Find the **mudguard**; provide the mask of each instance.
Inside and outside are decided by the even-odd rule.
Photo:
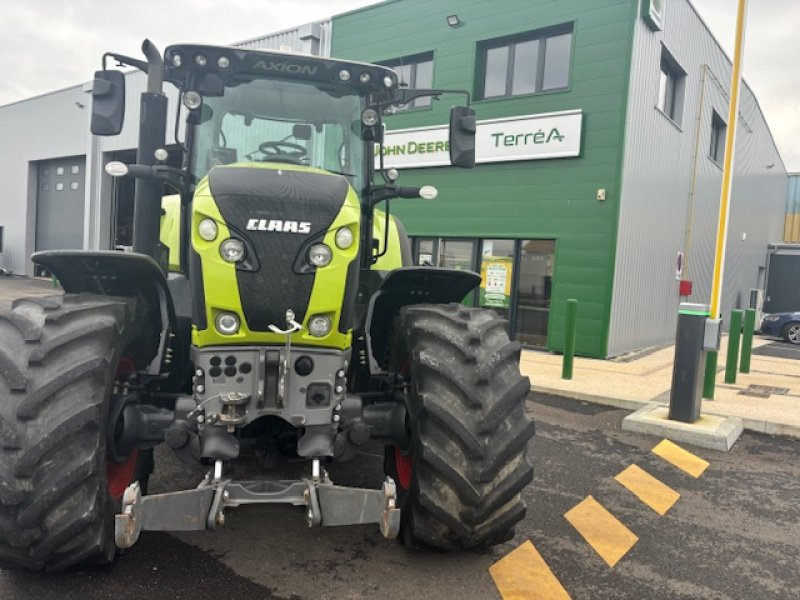
[[[136,298],[149,317],[148,324],[157,326],[158,332],[158,347],[149,363],[148,374],[158,375],[169,345],[170,335],[176,328],[175,309],[165,275],[154,259],[146,255],[113,251],[51,250],[32,254],[31,260],[56,276],[65,292],[71,294],[88,293],[88,294]],[[158,318],[158,323],[153,322],[152,317]]]
[[[384,371],[379,362],[385,355],[394,319],[401,307],[416,304],[438,304],[462,301],[466,295],[480,284],[481,276],[473,271],[448,269],[435,267],[406,267],[392,271],[383,281],[380,286],[370,299],[365,322],[365,334],[370,373],[374,375]]]

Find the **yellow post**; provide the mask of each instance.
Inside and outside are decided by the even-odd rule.
[[[734,58],[731,79],[731,88],[722,185],[720,199],[719,221],[716,244],[715,259],[712,286],[710,315],[712,319],[719,318],[725,257],[731,188],[733,173],[735,137],[737,127],[739,104],[739,94],[741,79],[741,68],[744,40],[745,18],[747,0],[739,0],[738,4]]]

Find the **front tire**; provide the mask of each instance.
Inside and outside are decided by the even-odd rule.
[[[456,549],[495,545],[513,537],[515,524],[524,517],[526,508],[520,493],[533,477],[530,448],[534,427],[523,408],[531,383],[519,371],[520,344],[508,340],[504,321],[491,311],[452,305],[416,305],[401,309],[396,326],[392,364],[395,371],[411,379],[407,399],[411,444],[407,449],[390,446],[386,449],[385,471],[397,482],[402,515],[401,540],[408,545],[423,544],[443,549]]]
[[[119,507],[108,477],[114,471],[106,456],[108,399],[122,352],[132,332],[134,302],[125,299],[83,295],[16,300],[11,311],[0,313],[0,567],[34,570],[60,570],[79,565],[111,562],[114,557],[113,518]],[[132,477],[146,479],[149,456],[145,451],[131,467]]]
[[[785,341],[794,345],[800,345],[800,322],[789,322],[782,330],[782,336]]]

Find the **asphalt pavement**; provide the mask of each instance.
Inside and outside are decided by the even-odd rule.
[[[488,550],[458,553],[407,550],[396,542],[384,540],[374,526],[308,529],[298,507],[247,507],[228,511],[227,527],[219,531],[173,534],[145,532],[137,545],[120,557],[114,566],[60,574],[0,572],[0,600],[193,599],[197,598],[310,600],[385,597],[475,600],[504,598],[488,570],[525,542],[531,542],[552,571],[552,576],[572,598],[600,599],[741,598],[797,599],[800,585],[797,557],[800,553],[800,441],[746,432],[728,454],[685,447],[710,464],[700,477],[691,476],[652,453],[659,439],[622,431],[619,424],[628,411],[539,394],[530,396],[529,409],[538,422],[534,446],[535,480],[523,493],[529,508],[514,540]],[[612,568],[563,515],[590,496],[635,534],[635,543]],[[635,464],[681,495],[662,517],[613,478]],[[330,466],[329,472],[337,483],[378,486],[381,479],[381,448],[374,447],[351,463]],[[168,491],[195,484],[203,470],[185,467],[167,452],[159,452],[151,492]],[[259,475],[255,460],[229,473],[238,477]],[[302,468],[300,464],[290,464],[272,476],[285,477]],[[542,597],[530,588],[523,597]]]

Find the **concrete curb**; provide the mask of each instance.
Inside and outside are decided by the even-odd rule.
[[[652,403],[654,401],[636,401],[616,398],[536,385],[531,385],[531,391],[581,401],[628,410],[636,411]],[[745,430],[769,435],[796,438],[800,439],[800,426],[796,425],[746,417],[735,417],[741,419]],[[712,410],[704,410],[704,414],[722,417],[734,416]]]
[[[591,394],[575,391],[571,391],[547,387],[548,386],[531,385],[531,391],[592,403],[635,411],[648,404],[650,402],[640,401],[628,400]]]

